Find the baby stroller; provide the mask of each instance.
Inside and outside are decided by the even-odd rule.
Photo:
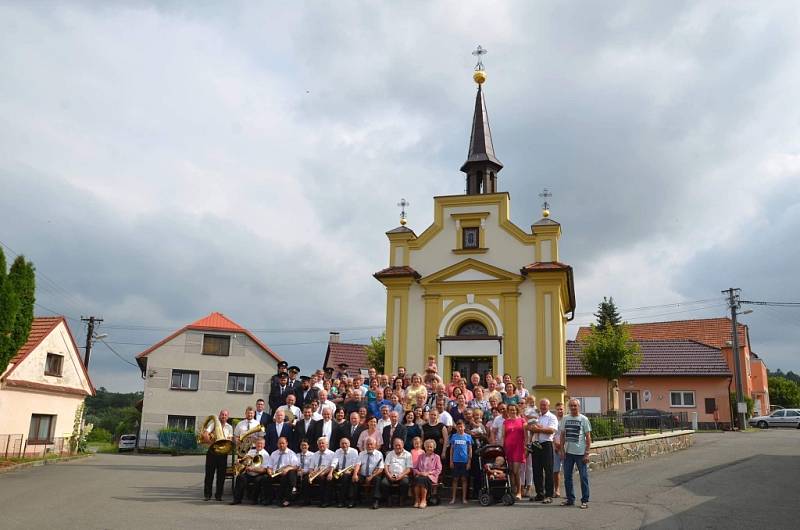
[[[504,448],[498,445],[487,445],[479,450],[479,463],[481,471],[482,485],[479,495],[479,501],[482,506],[488,506],[495,503],[500,502],[507,506],[513,505],[515,503],[510,476],[510,468],[506,459]],[[494,470],[501,470],[504,475],[504,479],[492,478],[486,468],[487,464]],[[502,466],[495,466],[495,462],[498,457],[502,457],[504,461]]]

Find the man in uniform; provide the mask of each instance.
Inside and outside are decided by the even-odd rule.
[[[299,460],[296,454],[292,450],[288,448],[288,438],[281,436],[278,441],[278,448],[270,456],[268,471],[271,477],[271,485],[269,495],[267,499],[267,504],[270,504],[274,498],[279,505],[283,507],[289,507],[292,495],[296,491],[297,479],[297,472],[299,464]]]
[[[280,407],[286,403],[286,397],[292,392],[288,385],[288,373],[283,372],[278,375],[278,382],[277,386],[273,387],[269,396],[269,403],[271,412],[274,414],[278,409]]]
[[[264,438],[258,438],[255,443],[255,447],[248,452],[247,456],[254,458],[258,455],[261,459],[261,465],[257,466],[252,465],[248,466],[236,477],[234,485],[234,497],[232,505],[241,504],[242,500],[247,492],[251,498],[253,504],[257,504],[262,494],[264,482],[269,461],[269,455],[264,448]]]

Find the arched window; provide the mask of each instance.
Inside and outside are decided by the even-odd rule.
[[[472,320],[465,323],[460,326],[457,333],[458,336],[466,336],[487,335],[489,334],[487,328],[481,322]]]

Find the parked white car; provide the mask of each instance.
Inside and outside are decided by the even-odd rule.
[[[748,422],[751,426],[755,426],[764,429],[771,427],[787,427],[800,429],[800,409],[779,409],[766,416],[760,416],[751,418]]]
[[[120,435],[118,446],[118,452],[129,451],[133,451],[136,447],[137,436],[133,434]]]

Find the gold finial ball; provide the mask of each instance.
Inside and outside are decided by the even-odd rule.
[[[550,212],[549,209],[543,209],[542,214],[544,218],[548,218],[550,216]]]
[[[473,75],[474,82],[475,81],[478,85],[483,84],[486,80],[486,76],[487,78],[485,71],[481,70],[476,70]]]
[[[405,226],[407,223],[407,219],[405,217],[401,217],[400,222],[401,226]]]

